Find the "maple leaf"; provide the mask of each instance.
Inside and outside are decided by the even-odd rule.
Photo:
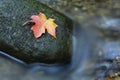
[[[55,38],[56,38],[56,32],[55,34],[57,25],[54,21],[55,20],[51,18],[47,19],[47,18],[44,14],[40,12],[39,15],[32,15],[31,18],[32,20],[27,21],[22,25],[24,25],[30,22],[34,22],[35,23],[31,28],[31,29],[33,32],[35,38],[39,38],[44,32],[45,34],[45,30],[47,30],[47,32]]]

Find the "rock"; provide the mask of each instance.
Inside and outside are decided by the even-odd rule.
[[[97,47],[97,51],[101,53],[101,56],[100,54],[98,60],[95,61],[97,61],[95,67],[96,67],[95,71],[96,73],[94,74],[98,74],[96,76],[100,77],[98,78],[103,78],[105,76],[110,76],[115,74],[119,72],[120,71],[119,68],[120,64],[119,60],[120,52],[119,54],[120,50],[120,42],[118,41],[111,41],[107,42],[103,42],[98,44]]]
[[[67,17],[64,15],[34,0],[4,0],[0,1],[0,10],[0,50],[5,52],[10,55],[19,59],[27,63],[41,62],[42,63],[66,63],[70,62],[71,58],[72,34],[72,20]],[[36,15],[40,12],[43,12],[47,17],[51,17],[55,19],[55,21],[58,25],[56,32],[57,34],[57,39],[55,39],[50,35],[47,32],[38,39],[34,39],[34,37],[31,30],[30,29],[32,26],[32,24],[26,25],[27,26],[22,26],[22,25],[25,21],[29,20],[31,15]]]

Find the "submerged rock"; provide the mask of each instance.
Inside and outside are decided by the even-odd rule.
[[[114,76],[114,78],[118,76],[117,74],[120,74],[118,72],[120,71],[119,67],[120,65],[120,61],[119,63],[120,57],[119,57],[120,55],[119,51],[120,53],[120,42],[118,41],[104,41],[106,42],[99,43],[96,48],[96,52],[97,50],[96,54],[98,52],[99,57],[97,61],[96,59],[96,66],[95,64],[96,68],[95,73],[97,74],[96,77],[97,75],[99,79],[106,77],[108,77],[108,76],[113,78]]]
[[[71,58],[71,48],[72,44],[71,39],[72,39],[71,35],[72,29],[72,23],[71,19],[70,19],[58,12],[34,0],[2,0],[0,3],[1,4],[3,4],[0,7],[0,50],[5,52],[10,55],[19,59],[27,63],[41,62],[44,63],[66,63],[70,62]],[[23,23],[29,19],[31,15],[36,15],[40,12],[43,12],[48,17],[52,17],[58,25],[56,32],[57,36],[57,39],[55,39],[50,35],[47,32],[38,39],[34,39],[34,37],[31,30],[30,29],[32,26],[32,24],[26,26],[22,26]]]

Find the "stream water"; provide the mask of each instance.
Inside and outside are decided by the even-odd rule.
[[[0,52],[0,80],[105,80],[105,77],[110,74],[112,73],[119,72],[119,64],[118,64],[120,60],[119,61],[120,51],[120,42],[119,35],[118,37],[119,31],[120,19],[115,17],[116,18],[111,18],[111,20],[108,18],[102,18],[102,19],[98,17],[92,17],[82,21],[74,22],[73,34],[72,39],[72,60],[70,64],[63,65],[55,64],[49,64],[51,65],[41,63],[27,64],[13,57],[12,57],[1,51]],[[113,26],[117,27],[118,33],[115,33],[116,36],[112,35],[113,33],[110,32],[106,33],[105,34],[106,30],[105,31],[101,31],[101,28],[95,26],[107,26],[109,27]],[[95,24],[98,22],[100,22],[100,24],[98,25]],[[113,31],[111,32],[115,32],[117,31]],[[118,62],[115,61],[119,60],[118,61]]]
[[[63,65],[55,64],[47,64],[39,63],[29,64],[29,65],[15,58],[10,56],[3,52],[0,52],[1,53],[0,56],[0,79],[3,80],[35,80],[33,79],[40,80],[62,80],[60,79],[67,80],[104,80],[104,77],[108,75],[109,73],[109,71],[114,72],[114,70],[118,70],[120,68],[112,66],[115,58],[120,55],[119,53],[120,45],[119,41],[113,40],[111,39],[116,39],[114,38],[109,38],[110,40],[106,41],[106,37],[100,33],[99,28],[95,28],[94,22],[96,21],[96,17],[95,19],[92,18],[93,20],[86,23],[86,21],[84,21],[80,23],[74,23],[73,35],[72,40],[72,60],[70,64]],[[118,25],[118,23],[120,20],[114,23],[108,20],[107,21],[107,25],[109,24],[113,25],[114,24]],[[102,22],[104,23],[100,25],[106,24],[106,22]],[[100,21],[101,23],[101,19],[99,19],[98,22]],[[90,18],[86,20],[91,20],[91,18]],[[115,65],[118,66],[118,64]],[[110,54],[112,55],[109,55]],[[112,68],[114,69],[111,69]]]
[[[3,52],[0,52],[1,54],[1,63],[2,63],[8,67],[9,65],[9,71],[7,72],[4,73],[6,74],[0,73],[0,74],[5,76],[6,77],[1,76],[4,78],[2,79],[7,78],[6,75],[9,75],[8,78],[14,80],[16,80],[16,78],[28,78],[28,76],[32,78],[30,79],[36,78],[34,79],[49,80],[62,80],[60,79],[69,80],[74,80],[74,78],[77,78],[79,80],[80,77],[81,79],[82,80],[88,80],[85,78],[89,78],[89,80],[90,80],[90,77],[92,77],[93,70],[94,58],[92,55],[95,55],[90,53],[93,48],[94,47],[91,47],[94,40],[93,40],[96,35],[93,35],[96,33],[92,32],[91,34],[91,30],[88,28],[84,29],[80,24],[76,24],[74,25],[73,36],[73,42],[72,62],[70,64],[64,65],[54,64],[52,65],[40,63],[31,64],[29,65],[15,58],[10,56]],[[16,77],[15,79],[11,76],[9,76],[13,74],[14,75],[16,75]],[[12,68],[14,67],[12,66],[16,66],[16,70]],[[2,58],[4,60],[5,64],[2,62]],[[11,63],[10,65],[7,63]],[[44,79],[41,79],[42,78]]]
[[[88,26],[89,25],[84,25],[84,21],[82,24],[75,23],[74,26],[73,32],[73,36],[72,43],[73,43],[72,48],[72,62],[69,64],[65,65],[61,65],[55,64],[51,65],[40,63],[29,64],[29,65],[15,58],[5,54],[4,52],[0,52],[1,54],[0,62],[1,66],[3,65],[5,66],[0,68],[5,68],[3,67],[7,68],[2,70],[5,70],[4,73],[2,73],[0,74],[5,76],[1,76],[1,79],[7,78],[13,80],[18,80],[18,78],[23,80],[23,79],[27,80],[25,79],[35,80],[33,79],[40,80],[38,79],[45,80],[62,80],[60,79],[67,80],[93,80],[95,78],[94,73],[96,67],[94,66],[98,56],[96,53],[94,53],[96,49],[95,47],[98,42],[99,44],[99,40],[100,38],[98,34],[97,30]],[[97,42],[96,44],[96,40],[98,40]],[[8,69],[7,73],[6,70],[7,69]],[[6,63],[3,63],[4,61]],[[17,77],[12,77],[15,76]],[[1,71],[2,69],[0,69]]]

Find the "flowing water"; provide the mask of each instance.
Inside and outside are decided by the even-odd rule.
[[[120,48],[119,43],[119,41],[106,42],[103,35],[101,38],[101,35],[98,30],[98,28],[96,28],[95,29],[94,24],[95,23],[89,22],[85,24],[86,21],[84,21],[80,23],[74,23],[73,35],[72,40],[72,60],[70,64],[65,65],[53,64],[54,65],[39,63],[29,64],[29,65],[15,58],[10,56],[3,52],[0,52],[0,69],[1,73],[0,74],[0,78],[3,80],[8,80],[6,79],[13,80],[35,80],[33,79],[40,80],[38,79],[45,80],[62,80],[60,79],[67,80],[104,80],[104,78],[107,74],[108,71],[112,65],[112,60],[117,56],[119,56],[119,52],[118,54]],[[101,51],[102,49],[103,53]],[[108,54],[111,53],[111,55]],[[91,26],[92,26],[94,27],[90,27]],[[116,67],[115,69],[117,69]]]
[[[41,80],[62,80],[60,79],[67,80],[89,80],[87,79],[91,80],[96,77],[92,75],[94,75],[95,63],[96,59],[98,55],[94,53],[95,48],[96,44],[95,41],[99,39],[97,31],[95,29],[91,28],[87,25],[84,25],[84,21],[82,24],[74,23],[73,35],[72,44],[72,62],[70,64],[64,65],[60,65],[56,64],[50,65],[41,63],[37,63],[31,64],[29,65],[15,58],[5,54],[6,53],[1,52],[2,55],[4,55],[0,57],[4,59],[0,62],[4,61],[6,66],[5,67],[7,66],[8,71],[4,73],[4,77],[3,75],[2,78],[7,78],[10,80],[10,79],[15,80],[19,78],[20,79],[29,79],[34,80],[34,77],[37,80],[39,80],[41,77]],[[16,66],[16,68],[13,68],[13,66]],[[13,76],[16,76],[16,78],[14,77],[13,79]],[[8,68],[9,66],[9,70]]]
[[[119,26],[119,22],[120,20],[112,17],[112,18],[109,19],[108,17],[101,18],[98,16],[93,17],[95,18],[91,17],[86,19],[82,21],[74,22],[73,34],[72,39],[72,60],[70,64],[62,65],[56,64],[50,65],[41,63],[37,63],[31,64],[29,65],[15,58],[10,56],[3,52],[0,52],[0,80],[105,80],[105,78],[109,72],[114,72],[114,70],[118,70],[119,67],[115,67],[113,66],[114,64],[119,65],[115,63],[113,61],[116,57],[120,55],[119,53],[120,45],[119,41],[119,37],[117,35],[117,38],[112,36],[112,37],[108,35],[100,30],[99,26],[109,25],[114,25],[112,24]],[[96,25],[97,22],[100,22],[100,25]]]

